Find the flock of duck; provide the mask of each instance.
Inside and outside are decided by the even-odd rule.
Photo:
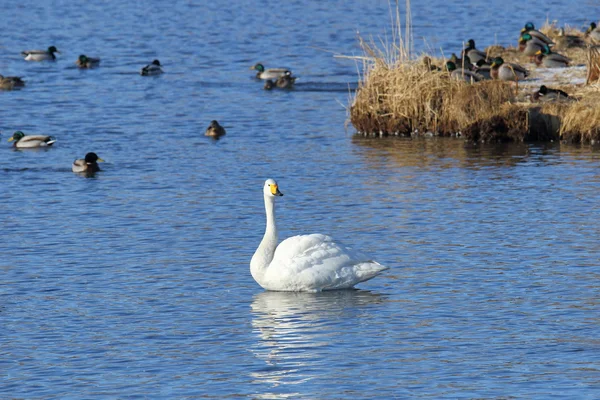
[[[265,289],[279,291],[305,291],[316,292],[326,290],[347,289],[376,276],[388,268],[353,250],[336,242],[329,236],[317,234],[293,236],[279,243],[275,221],[275,198],[283,196],[274,180],[268,178],[263,187],[263,193],[267,222],[264,236],[250,262],[251,273],[256,282]],[[257,70],[256,78],[266,81],[264,89],[282,88],[286,89],[292,87],[296,79],[288,69],[283,68],[265,69],[262,64],[257,64],[250,68]],[[56,141],[55,137],[42,135],[26,135],[21,131],[17,131],[8,139],[17,148],[36,148],[52,146]],[[91,151],[82,159],[75,160],[72,165],[72,171],[78,173],[93,174],[101,170],[97,163],[104,161]],[[36,50],[21,52],[26,61],[47,61],[56,59],[55,53],[60,52],[52,45],[46,51]],[[139,70],[142,76],[158,75],[164,72],[158,59]],[[100,65],[100,59],[81,55],[75,63],[80,68],[94,68]],[[225,130],[217,121],[212,120],[204,135],[217,138],[226,134]],[[20,77],[1,77],[11,89],[25,85]]]
[[[259,63],[250,68],[257,71],[256,78],[265,81],[264,89],[269,90],[275,88],[290,89],[294,84],[296,79],[288,68],[277,68],[267,69]],[[56,141],[56,137],[43,135],[27,135],[20,131],[16,131],[7,141],[14,142],[13,146],[20,149],[45,147],[52,146]],[[75,160],[72,165],[72,171],[79,173],[94,173],[100,171],[98,162],[104,161],[91,151],[82,159]],[[56,53],[61,53],[55,46],[51,46],[44,50],[30,50],[22,51],[21,54],[26,61],[56,61]],[[7,90],[19,89],[25,86],[25,81],[20,76],[6,76],[0,75],[0,90]],[[155,76],[163,73],[163,67],[157,58],[149,64],[140,69],[140,76]],[[99,67],[101,60],[96,57],[91,57],[81,54],[75,62],[78,68],[87,69]],[[217,139],[225,135],[227,130],[214,119],[205,131],[205,135]]]
[[[535,65],[547,68],[562,68],[570,66],[571,60],[567,57],[555,51],[555,47],[563,50],[576,47],[583,48],[590,44],[600,44],[600,28],[593,21],[582,37],[577,35],[565,35],[563,28],[559,32],[556,42],[535,28],[534,23],[528,22],[521,30],[518,45],[518,51],[529,57]],[[488,53],[477,49],[474,40],[470,39],[461,53],[461,59],[454,52],[444,67],[450,74],[453,79],[464,81],[471,83],[491,79],[507,81],[520,81],[526,79],[530,74],[529,70],[518,64],[505,62],[502,57],[490,58]],[[568,94],[562,90],[552,89],[543,85],[532,96],[532,100],[551,100],[568,98]],[[442,69],[432,64],[431,58],[425,57],[424,63],[430,70],[440,70]]]

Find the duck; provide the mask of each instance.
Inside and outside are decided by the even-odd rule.
[[[100,58],[87,57],[86,55],[80,55],[75,63],[79,68],[83,69],[87,68],[88,69],[93,68],[99,66],[100,62]]]
[[[450,58],[449,61],[453,62],[456,66],[466,70],[472,70],[473,68],[473,64],[472,64],[469,56],[467,55],[463,55],[463,58],[458,58],[456,54],[452,53]]]
[[[591,22],[589,27],[588,28],[585,33],[585,37],[589,38],[593,43],[600,43],[600,29],[595,22]]]
[[[291,72],[290,72],[278,78],[276,82],[276,86],[279,88],[290,88],[294,85],[296,78],[291,76]]]
[[[249,68],[258,71],[256,74],[256,78],[266,80],[271,79],[276,80],[280,77],[287,75],[291,75],[293,73],[289,69],[283,68],[274,68],[266,69],[262,64],[258,63]]]
[[[487,54],[484,52],[477,49],[476,50],[475,42],[473,39],[469,39],[467,43],[467,47],[462,51],[463,58],[465,55],[469,57],[470,61],[471,62],[476,64],[479,60],[487,60]]]
[[[457,68],[456,64],[451,61],[447,61],[446,67],[452,79],[460,81],[466,81],[467,83],[471,83],[478,82],[485,79],[484,77],[472,71],[466,70],[462,68]]]
[[[491,65],[489,64],[484,60],[479,60],[476,64],[474,68],[474,72],[475,72],[479,75],[481,75],[484,79],[488,80],[492,79],[491,74]]]
[[[21,54],[26,61],[51,61],[56,60],[55,53],[60,53],[55,46],[51,46],[46,50],[30,50],[22,51]]]
[[[526,33],[535,38],[541,41],[546,44],[551,45],[553,44],[553,41],[547,36],[538,30],[536,30],[534,24],[531,22],[527,22],[524,27],[520,30],[521,35],[526,34]]]
[[[314,234],[294,236],[286,239],[278,244],[278,236],[275,218],[275,199],[283,196],[276,181],[268,178],[263,185],[263,194],[266,213],[266,227],[264,236],[250,262],[250,271],[253,278],[262,288],[272,291],[307,292],[319,292],[328,290],[349,289],[360,283],[373,278],[389,268],[323,234]]]
[[[526,55],[531,57],[535,56],[536,52],[541,49],[548,44],[538,39],[533,37],[528,33],[524,33],[519,40],[519,51],[524,53]]]
[[[493,61],[490,68],[491,72],[490,73],[493,79],[497,79],[505,81],[519,81],[525,79],[529,75],[529,71],[517,64],[509,63],[505,63],[501,57],[496,57]]]
[[[226,133],[225,129],[215,120],[212,120],[209,126],[206,130],[205,132],[205,136],[213,137],[214,138],[218,138],[225,135]]]
[[[147,76],[158,75],[163,73],[162,66],[159,61],[160,60],[156,59],[152,61],[152,62],[141,69],[140,74],[143,76]]]
[[[586,48],[586,43],[582,37],[574,35],[566,35],[564,28],[561,27],[559,30],[558,35],[555,39],[556,46],[554,48],[558,50],[564,50],[572,48]]]
[[[267,79],[269,80],[266,80],[264,85],[263,88],[265,90],[271,90],[275,87],[275,83],[271,79]]]
[[[11,90],[16,88],[20,88],[25,86],[25,82],[23,81],[21,77],[13,76],[4,77],[3,75],[0,75],[0,89],[5,90]]]
[[[548,68],[561,68],[568,67],[571,61],[569,58],[557,53],[552,52],[546,44],[542,49],[537,52],[534,61],[538,66],[542,65]]]
[[[52,146],[57,140],[52,136],[40,135],[26,135],[21,131],[15,131],[12,136],[7,140],[10,142],[14,142],[13,146],[16,148],[36,148]]]
[[[565,92],[559,89],[555,89],[549,88],[544,85],[541,85],[539,90],[533,93],[532,98],[535,101],[553,101],[571,99],[571,97]]]
[[[97,163],[100,162],[104,162],[104,160],[98,157],[96,153],[90,152],[86,154],[84,159],[77,159],[73,162],[72,167],[72,171],[78,173],[94,173],[100,171],[100,169]]]
[[[438,66],[434,65],[430,57],[428,56],[424,56],[422,59],[422,64],[425,68],[426,70],[431,71],[441,71],[441,70]]]

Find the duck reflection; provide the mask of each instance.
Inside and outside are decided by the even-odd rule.
[[[309,381],[318,375],[322,365],[328,364],[326,348],[332,345],[337,335],[342,335],[349,329],[355,329],[366,307],[385,302],[386,296],[361,290],[341,290],[317,293],[272,292],[266,291],[256,295],[251,305],[253,333],[259,337],[251,349],[255,356],[265,362],[265,367],[259,371],[252,372],[251,376],[256,383],[268,384],[271,389],[281,385],[294,385]],[[290,397],[290,393],[275,396],[272,391],[264,395],[270,398]]]

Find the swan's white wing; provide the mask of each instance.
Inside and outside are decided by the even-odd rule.
[[[350,288],[360,282],[370,279],[388,268],[341,244],[334,242],[331,237],[320,234],[311,234],[291,237],[283,241],[276,249],[274,257],[267,270],[268,281],[272,284],[272,290],[288,290],[301,291],[308,290],[317,291],[335,289]]]

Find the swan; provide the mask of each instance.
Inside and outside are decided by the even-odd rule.
[[[302,235],[291,237],[278,244],[278,237],[275,219],[275,198],[284,195],[280,192],[276,180],[266,179],[263,189],[266,214],[266,228],[264,236],[250,262],[250,270],[253,277],[258,284],[265,289],[273,291],[314,292],[339,289],[348,289],[361,282],[367,281],[389,268],[384,266],[353,250],[333,241],[331,237],[321,234]]]

